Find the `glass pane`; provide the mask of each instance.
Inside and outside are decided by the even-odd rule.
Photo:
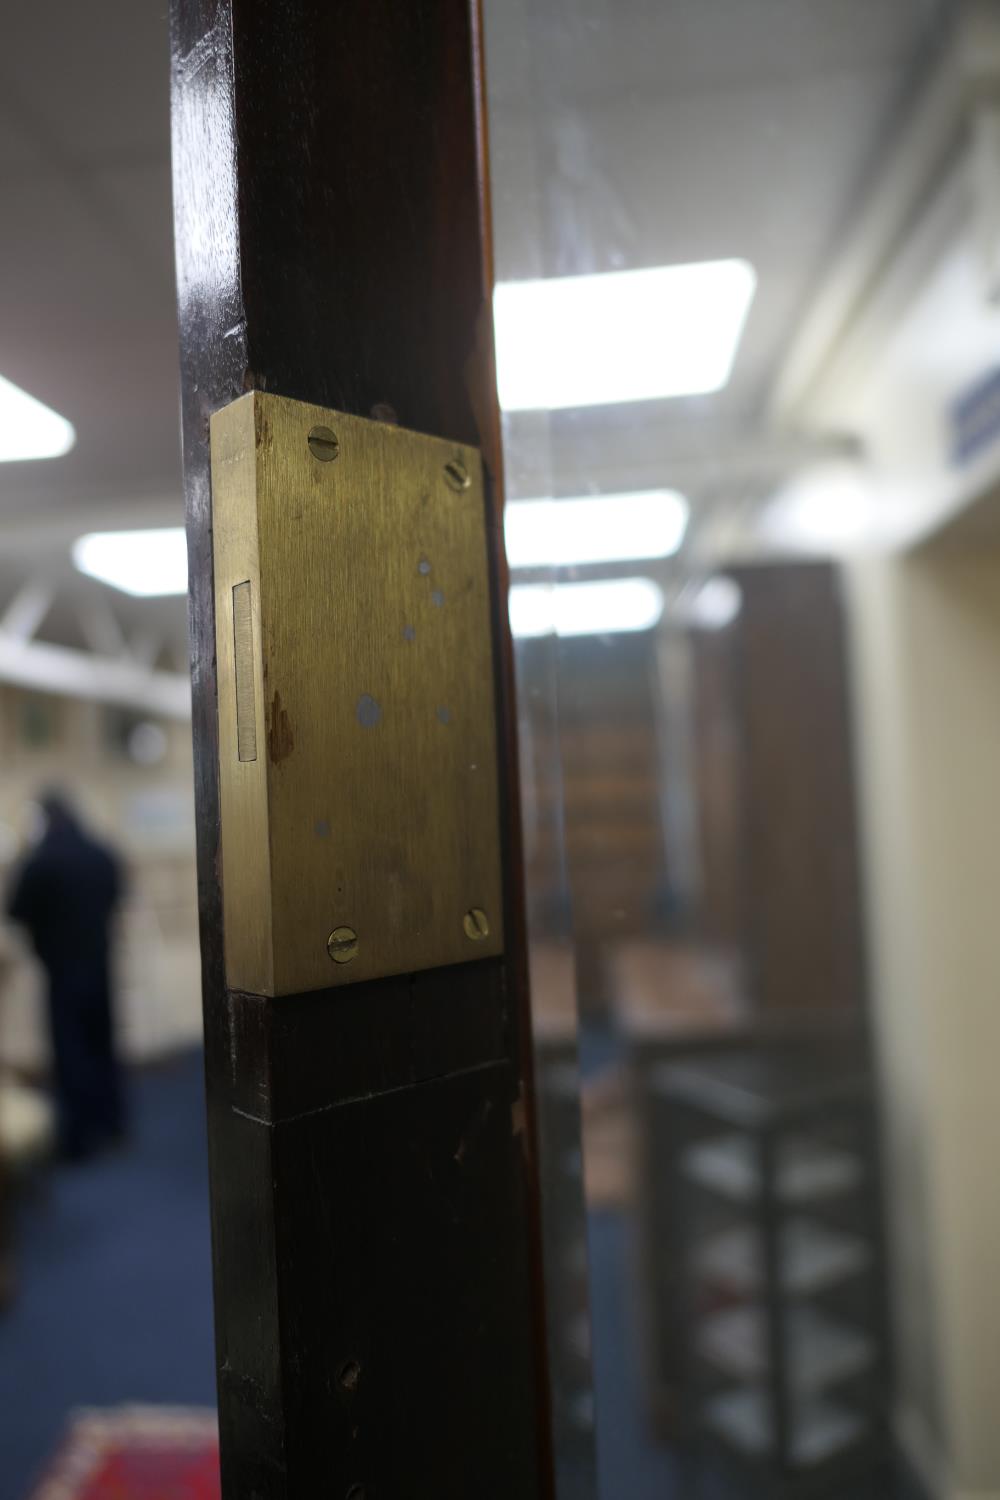
[[[1000,111],[1000,24],[994,6],[903,0],[828,5],[785,0],[486,0],[498,286],[494,310],[506,444],[511,610],[517,648],[539,1084],[546,1156],[551,1339],[563,1497],[587,1494],[586,1428],[592,1418],[599,1497],[952,1494],[1000,1487],[1000,1440],[991,1410],[1000,1328],[989,1272],[1000,1250],[1000,1200],[989,1169],[998,972],[991,893],[998,889],[1000,599]],[[572,1185],[573,1070],[579,1068],[594,1403],[583,1400],[580,1210]]]

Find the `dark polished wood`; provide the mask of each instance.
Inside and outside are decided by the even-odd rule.
[[[552,1493],[530,1079],[514,728],[499,513],[501,479],[490,321],[491,275],[479,15],[464,0],[172,0],[173,128],[184,448],[188,514],[196,782],[223,1483],[226,1500],[394,1500],[398,1497],[524,1500]],[[256,387],[481,446],[490,479],[494,634],[503,795],[507,952],[505,958],[278,1000],[227,992],[223,977],[208,422],[213,410]]]
[[[846,642],[839,572],[829,563],[766,564],[730,570],[742,589],[743,605],[735,627],[734,698],[740,761],[742,903],[749,986],[757,1009],[776,1013],[862,1011],[865,996],[861,904]]]

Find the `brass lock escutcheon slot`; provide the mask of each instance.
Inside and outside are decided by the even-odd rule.
[[[257,994],[283,995],[450,964],[503,951],[498,783],[482,459],[476,449],[256,391],[212,415],[211,444],[225,950],[228,986]]]

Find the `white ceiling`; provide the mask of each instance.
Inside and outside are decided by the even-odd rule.
[[[103,0],[97,7],[56,0],[45,6],[8,6],[0,62],[0,183],[5,209],[0,237],[0,372],[69,418],[77,430],[76,447],[63,459],[0,465],[0,608],[24,579],[39,571],[57,580],[62,593],[38,633],[43,638],[77,645],[77,610],[108,591],[73,576],[68,547],[75,535],[95,527],[178,521],[182,517],[169,154],[169,48],[164,4],[140,0]],[[184,649],[184,601],[137,603],[115,594],[114,603],[127,632],[156,627],[176,657]]]
[[[933,0],[529,0],[486,0],[499,273],[505,277],[741,255],[756,264],[760,284],[732,384],[720,397],[556,416],[539,443],[537,423],[511,423],[515,482],[519,490],[601,488],[671,481],[671,468],[683,465],[725,484],[735,456],[750,447],[761,464],[760,412],[775,366],[893,118],[938,4]],[[0,240],[0,372],[65,415],[77,428],[77,446],[63,460],[0,465],[0,602],[35,565],[64,569],[70,537],[97,524],[158,524],[181,516],[168,129],[168,43],[164,0],[105,0],[97,7],[55,0],[46,6],[8,6],[0,65],[0,181],[5,209]],[[129,619],[160,606],[130,605],[115,597]],[[183,608],[179,601],[165,613],[183,634]],[[723,436],[730,466],[718,468]]]
[[[508,278],[741,256],[757,267],[759,285],[731,383],[719,396],[555,416],[549,425],[550,454],[544,455],[532,422],[518,416],[509,422],[518,487],[526,494],[545,481],[532,460],[549,461],[555,486],[570,492],[597,480],[609,488],[668,482],[672,463],[713,471],[720,446],[732,451],[759,436],[769,385],[800,316],[892,131],[944,7],[918,0],[583,0],[487,0],[488,49],[499,275]]]
[[[138,512],[153,495],[177,502],[180,491],[168,121],[168,45],[164,6],[147,0],[104,0],[96,7],[61,0],[47,5],[7,7],[0,67],[0,182],[5,210],[0,238],[0,372],[68,417],[77,429],[77,445],[63,460],[0,465],[0,518],[4,522],[63,511],[85,517],[94,506],[123,505]]]

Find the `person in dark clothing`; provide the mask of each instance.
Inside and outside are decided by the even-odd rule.
[[[123,886],[118,858],[86,833],[63,797],[53,793],[41,798],[46,825],[42,838],[16,871],[8,895],[8,916],[27,929],[48,979],[48,1005],[61,1150],[65,1157],[78,1160],[125,1136],[125,1114],[121,1071],[115,1048],[110,969],[110,923]]]

